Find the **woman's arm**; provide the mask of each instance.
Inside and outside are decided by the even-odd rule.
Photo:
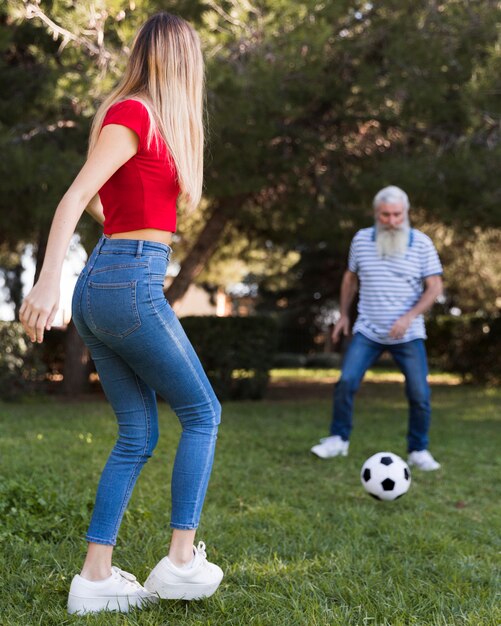
[[[59,292],[62,267],[70,239],[83,212],[106,181],[127,161],[137,153],[139,138],[133,131],[124,126],[111,124],[104,127],[101,132],[97,144],[79,173],[57,207],[50,230],[45,257],[38,281],[24,301],[20,310],[20,320],[31,341],[43,342],[44,329],[49,330],[59,305]]]

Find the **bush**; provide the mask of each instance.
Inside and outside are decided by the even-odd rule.
[[[329,353],[319,353],[310,355],[307,357],[306,366],[310,368],[339,368],[341,365],[342,355],[338,353]]]
[[[2,399],[11,401],[23,393],[32,391],[43,383],[45,379],[46,368],[35,351],[34,346],[27,337],[21,324],[17,322],[0,322],[0,394]]]
[[[271,318],[259,316],[242,317],[188,316],[180,320],[200,359],[218,397],[222,401],[228,399],[261,399],[266,389],[277,343],[277,326]]]
[[[485,383],[497,383],[501,381],[501,317],[490,318],[475,316],[440,316],[427,322],[427,332],[428,336],[427,347],[431,364],[444,370],[460,374],[466,382]]]
[[[64,370],[67,328],[52,328],[50,331],[45,333],[43,343],[37,347],[37,352],[45,365],[48,372],[52,374],[62,374]]]
[[[284,353],[286,352],[276,354],[273,360],[273,368],[300,368],[306,366],[307,358],[305,355],[293,353]]]

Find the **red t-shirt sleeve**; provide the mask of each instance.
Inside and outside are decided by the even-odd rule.
[[[122,125],[134,131],[137,135],[139,139],[139,144],[138,149],[141,149],[145,144],[148,132],[149,119],[147,111],[143,104],[135,100],[124,100],[113,105],[108,109],[101,127],[112,124]]]

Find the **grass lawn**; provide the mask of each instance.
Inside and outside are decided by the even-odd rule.
[[[104,401],[61,403],[49,398],[0,405],[0,573],[3,589],[0,610],[1,626],[85,624],[107,626],[119,625],[406,626],[500,626],[499,583],[501,513],[499,481],[501,466],[499,439],[501,392],[457,385],[436,385],[433,389],[434,416],[431,449],[444,468],[428,475],[414,470],[411,491],[397,502],[381,503],[366,495],[359,482],[360,466],[369,455],[387,449],[405,457],[406,404],[400,384],[368,382],[363,387],[356,402],[356,426],[348,458],[321,461],[309,454],[309,447],[325,434],[330,414],[330,399],[326,396],[225,404],[214,469],[198,538],[206,541],[209,558],[221,565],[226,575],[216,596],[198,603],[164,602],[150,609],[125,615],[67,616],[65,604],[71,578],[80,568],[85,549],[84,536],[99,475],[115,436],[114,416]],[[161,439],[154,456],[141,475],[122,526],[114,562],[144,580],[152,566],[164,555],[168,535],[170,471],[179,430],[174,415],[161,403]]]

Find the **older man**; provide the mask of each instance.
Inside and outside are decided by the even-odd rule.
[[[388,351],[404,375],[409,406],[408,447],[408,463],[426,471],[436,470],[441,466],[428,451],[428,434],[430,423],[430,392],[427,380],[428,367],[424,340],[426,336],[422,313],[430,308],[442,291],[442,267],[433,243],[424,233],[410,227],[408,217],[409,201],[406,193],[398,187],[390,186],[379,191],[374,199],[375,225],[357,232],[351,244],[347,270],[344,274],[341,287],[340,310],[341,316],[333,331],[333,340],[337,341],[342,334],[348,335],[350,328],[349,309],[359,287],[358,315],[353,331],[354,335],[345,355],[340,379],[335,387],[333,413],[329,436],[310,449],[320,459],[347,455],[352,424],[353,399],[366,371],[384,351]]]

